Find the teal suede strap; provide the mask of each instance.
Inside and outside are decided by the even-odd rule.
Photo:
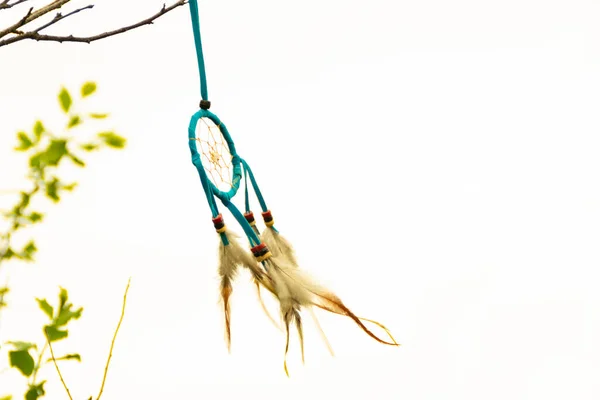
[[[199,13],[198,8],[197,0],[189,0],[190,11],[191,15],[194,38],[196,50],[198,65],[200,79],[201,93],[201,98],[204,100],[208,100],[208,91],[207,87],[205,67],[203,55],[200,31]]]

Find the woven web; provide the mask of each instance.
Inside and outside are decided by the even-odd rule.
[[[228,191],[232,186],[232,157],[228,145],[223,136],[218,126],[211,120],[207,118],[201,118],[196,129],[196,140],[199,145],[199,151],[204,168],[211,180],[219,190]]]

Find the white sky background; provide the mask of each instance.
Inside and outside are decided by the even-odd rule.
[[[130,140],[126,151],[93,154],[86,169],[68,172],[82,184],[58,206],[45,205],[48,220],[32,232],[40,247],[36,265],[9,264],[0,277],[10,274],[11,308],[3,314],[1,340],[41,340],[42,315],[33,297],[56,298],[59,284],[68,288],[74,303],[86,307],[82,318],[72,324],[70,339],[55,344],[56,353],[81,352],[83,364],[63,364],[63,372],[76,400],[97,392],[127,278],[133,276],[127,311],[103,398],[294,399],[306,398],[455,399],[597,399],[600,395],[600,297],[598,283],[600,224],[599,136],[600,78],[600,3],[593,1],[327,1],[200,1],[201,21],[212,110],[226,123],[242,156],[251,164],[280,229],[295,245],[304,266],[329,285],[358,314],[384,322],[403,345],[398,350],[375,343],[347,319],[318,313],[337,355],[331,359],[307,315],[307,363],[302,368],[295,336],[289,360],[292,378],[286,378],[282,368],[284,337],[263,316],[246,275],[238,279],[233,298],[233,354],[227,355],[217,293],[216,238],[197,173],[190,162],[186,126],[199,101],[197,69],[187,5],[158,20],[155,25],[90,45],[23,42],[0,49],[0,184],[8,190],[23,185],[26,159],[12,151],[18,129],[30,129],[38,117],[57,132],[64,123],[55,97],[62,84],[75,91],[89,78],[100,86],[89,110],[112,112],[108,125]],[[56,26],[53,32],[91,34],[130,23],[157,11],[161,1],[107,1]],[[49,400],[66,398],[51,365],[44,370]],[[0,374],[0,394],[20,389],[23,380],[13,372]],[[2,196],[0,205],[10,204],[12,199]],[[0,370],[7,365],[3,351]]]

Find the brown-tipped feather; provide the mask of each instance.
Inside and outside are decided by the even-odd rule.
[[[221,283],[221,295],[223,302],[223,306],[225,318],[225,324],[226,342],[229,353],[231,350],[231,340],[230,317],[230,308],[229,299],[232,292],[231,280],[227,277],[223,277]]]
[[[289,311],[284,314],[284,319],[286,331],[286,341],[284,357],[284,368],[285,372],[288,377],[290,376],[289,373],[287,366],[287,356],[289,348],[289,342],[290,336],[289,327],[291,320],[291,316]]]
[[[318,296],[327,301],[330,305],[324,304],[314,304],[318,307],[323,309],[340,315],[344,315],[350,317],[364,332],[377,341],[383,344],[395,346],[400,346],[391,335],[388,329],[381,324],[370,320],[367,320],[383,328],[391,339],[392,342],[385,341],[377,336],[372,332],[362,323],[361,318],[358,317],[342,303],[342,301],[333,294],[324,295],[315,293]],[[332,303],[335,307],[330,307]]]
[[[300,346],[301,350],[302,360],[303,364],[305,360],[304,355],[304,339],[303,334],[301,317],[297,306],[293,306],[284,313],[283,317],[285,325],[286,331],[286,343],[284,357],[284,370],[289,378],[289,372],[287,366],[287,356],[289,348],[290,330],[290,323],[295,323],[299,337]]]
[[[294,321],[296,325],[299,338],[301,352],[302,360],[303,365],[305,361],[304,350],[304,341],[302,325],[301,317],[299,311],[300,310],[294,309],[293,311]]]
[[[357,317],[362,321],[366,321],[378,326],[379,327],[385,331],[386,333],[390,338],[396,345],[400,346],[400,344],[398,344],[392,335],[389,329],[382,324],[376,321],[367,318],[361,317]]]

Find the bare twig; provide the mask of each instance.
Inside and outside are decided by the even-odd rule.
[[[33,11],[33,6],[22,19],[5,29],[0,31],[0,38],[1,38],[11,33],[18,33],[18,29],[25,24],[28,18],[29,18]]]
[[[50,41],[62,43],[65,42],[72,42],[89,43],[123,33],[140,27],[146,25],[153,24],[154,21],[172,10],[186,4],[188,0],[180,0],[167,7],[165,3],[160,11],[148,18],[134,24],[117,29],[92,36],[80,37],[72,35],[64,36],[39,34],[39,31],[59,21],[84,9],[91,8],[90,6],[80,9],[59,18],[55,17],[55,19],[42,27],[32,31],[20,32],[19,28],[39,17],[38,13],[56,3],[62,2],[63,4],[71,0],[58,0],[45,8],[32,13],[30,9],[28,15],[10,27],[0,32],[0,38],[10,33],[16,34],[0,41],[0,47],[5,46],[20,41],[28,39],[39,41]]]
[[[59,376],[61,382],[64,388],[65,389],[70,400],[74,400],[73,399],[67,386],[64,380],[58,365],[56,361],[51,343],[51,342],[48,337],[47,332],[46,335],[47,343],[48,345],[50,350],[51,356],[51,358]]]
[[[0,10],[7,9],[9,9],[17,5],[25,2],[29,0],[18,0],[13,3],[10,3],[10,0],[5,0],[0,3]]]
[[[18,33],[19,29],[20,28],[34,20],[35,20],[52,11],[59,8],[63,5],[67,3],[72,0],[56,0],[42,8],[35,11],[33,7],[30,8],[26,15],[17,22],[16,23],[1,31],[0,32],[0,38],[12,33]]]
[[[47,24],[43,25],[35,30],[36,34],[37,33],[44,29],[70,16],[80,12],[87,9],[91,9],[95,6],[93,5],[88,5],[88,6],[81,8],[75,10],[71,12],[64,15],[60,14],[62,13],[57,13],[55,17],[49,22]]]
[[[112,355],[116,339],[122,322],[124,317],[126,305],[128,291],[131,283],[131,278],[129,278],[124,294],[123,299],[121,315],[117,326],[114,333],[110,348],[109,353],[104,372],[104,374],[99,393],[96,400],[100,400],[100,398],[103,392]]]

